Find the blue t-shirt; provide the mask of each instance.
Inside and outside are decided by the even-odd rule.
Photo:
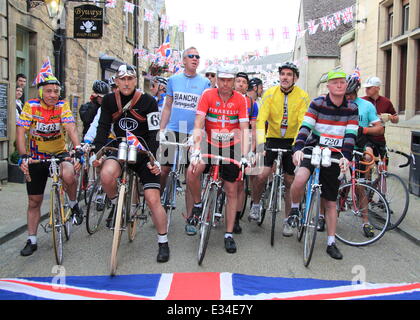
[[[199,100],[204,90],[210,88],[211,84],[209,80],[200,75],[196,75],[195,77],[188,77],[183,73],[181,74],[175,75],[169,78],[167,88],[167,95],[172,97],[173,101],[171,114],[167,129],[171,131],[187,134],[191,134],[194,128],[194,123],[196,115],[196,111]]]
[[[380,120],[377,114],[375,106],[371,103],[359,97],[354,100],[355,105],[356,104],[357,104],[359,113],[359,126],[364,127],[368,127],[372,124],[380,121]]]
[[[163,110],[165,98],[166,97],[166,93],[164,93],[160,94],[157,98],[156,96],[154,97],[158,104],[158,108],[160,113],[161,114]]]

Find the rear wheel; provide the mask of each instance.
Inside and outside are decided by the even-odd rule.
[[[111,210],[112,206],[110,201],[104,191],[100,182],[100,178],[99,177],[91,189],[91,190],[87,207],[86,214],[86,224],[87,232],[91,235],[95,233],[98,229],[102,221],[105,212]]]
[[[275,227],[277,214],[281,205],[280,195],[281,191],[279,188],[280,184],[280,177],[276,176],[273,181],[271,196],[271,203],[270,210],[272,215],[271,234],[271,246],[274,246],[275,231]]]

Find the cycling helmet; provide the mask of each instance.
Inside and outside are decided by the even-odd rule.
[[[261,85],[263,85],[263,83],[261,79],[257,78],[254,78],[249,81],[249,90],[251,90],[255,87]]]
[[[249,78],[247,74],[243,72],[240,72],[236,74],[236,78],[240,78],[238,77],[244,78],[248,81],[246,82],[249,83]]]
[[[293,71],[298,78],[299,78],[300,73],[298,68],[295,64],[290,62],[285,62],[287,63],[283,63],[279,68],[279,73],[284,69],[289,69]]]
[[[353,77],[350,75],[348,75],[346,81],[347,81],[347,85],[346,94],[348,94],[357,93],[361,86],[360,80],[357,78]]]
[[[97,94],[105,95],[109,93],[110,89],[109,85],[105,82],[100,80],[95,80],[92,87],[92,90]]]
[[[167,86],[167,82],[168,82],[166,78],[158,76],[156,76],[153,81],[159,83],[157,84],[162,85],[166,87]]]
[[[61,86],[60,82],[59,81],[56,77],[52,75],[48,75],[48,76],[42,79],[40,83],[37,84],[38,89],[39,88],[46,85],[53,84],[60,86]]]

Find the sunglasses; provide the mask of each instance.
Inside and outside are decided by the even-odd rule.
[[[200,56],[198,55],[191,54],[187,55],[188,58],[193,59],[193,58],[200,59]]]
[[[217,75],[210,73],[208,73],[204,76],[209,77],[215,78],[216,76]]]

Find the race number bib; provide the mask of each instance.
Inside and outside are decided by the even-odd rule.
[[[234,133],[224,132],[225,133],[217,132],[212,132],[212,139],[221,142],[230,142],[234,137]]]
[[[160,128],[160,113],[158,112],[148,113],[147,118],[148,126],[149,130],[159,130]]]
[[[320,141],[320,145],[325,147],[338,148],[339,148],[343,147],[344,137],[345,136],[338,136],[323,134],[321,134]]]

